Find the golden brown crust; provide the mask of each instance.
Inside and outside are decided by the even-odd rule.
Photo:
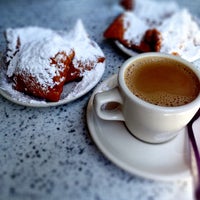
[[[115,39],[121,41],[123,40],[123,36],[125,31],[123,27],[124,15],[125,14],[121,14],[112,22],[114,23],[111,23],[109,27],[105,30],[104,34],[103,34],[105,38],[110,39]]]
[[[140,44],[140,49],[144,52],[148,52],[152,51],[155,52],[159,52],[161,47],[162,37],[161,33],[156,29],[150,29],[146,31],[144,35],[143,39]]]

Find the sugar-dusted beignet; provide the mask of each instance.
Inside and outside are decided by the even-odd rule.
[[[7,75],[13,79],[13,86],[16,90],[44,99],[48,101],[58,101],[62,92],[66,79],[67,73],[69,73],[70,65],[75,54],[72,48],[68,44],[61,36],[50,30],[36,27],[30,27],[11,30],[13,29],[8,29],[6,34],[8,42],[8,66]],[[14,39],[12,36],[13,33],[16,37]]]
[[[62,92],[64,84],[73,81],[81,80],[85,73],[94,69],[100,63],[104,63],[105,57],[99,46],[92,40],[88,36],[80,19],[78,20],[74,28],[72,28],[69,32],[59,31],[58,32],[48,29],[36,27],[29,27],[13,29],[6,29],[7,49],[7,61],[8,67],[7,72],[7,76],[13,80],[13,87],[17,90],[46,100],[47,101],[59,101]]]
[[[159,51],[160,47],[161,36],[160,32],[155,29],[149,29],[149,27],[140,19],[133,13],[129,11],[126,11],[117,17],[112,24],[108,27],[104,33],[104,37],[108,39],[112,39],[117,40],[122,44],[128,48],[132,49],[139,52],[147,52],[152,51],[154,50]]]

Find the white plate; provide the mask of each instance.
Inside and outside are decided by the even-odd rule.
[[[47,102],[44,100],[38,99],[17,91],[12,88],[12,82],[9,82],[6,75],[6,67],[3,61],[4,60],[1,60],[0,67],[0,94],[7,99],[17,104],[33,107],[47,107],[60,105],[68,103],[77,99],[84,95],[92,89],[100,80],[104,72],[105,68],[105,62],[101,63],[98,63],[94,70],[88,71],[80,82],[73,82],[65,84],[63,91],[61,95],[61,99],[57,102]]]
[[[133,51],[133,50],[126,47],[118,41],[116,39],[114,42],[115,44],[120,50],[128,55],[133,57],[134,56],[138,55],[139,54],[135,51]]]
[[[93,101],[94,95],[98,92],[104,91],[114,87],[117,85],[117,81],[116,74],[99,85],[94,92],[88,104],[87,111],[87,121],[90,133],[95,143],[105,156],[118,166],[127,171],[133,174],[141,176],[147,178],[155,180],[176,180],[191,179],[190,167],[190,155],[188,138],[186,129],[174,139],[167,143],[155,145],[142,142],[138,140],[128,132],[123,122],[117,121],[105,121],[100,119],[95,113],[93,106]]]

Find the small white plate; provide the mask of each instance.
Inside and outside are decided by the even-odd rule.
[[[137,55],[139,54],[135,51],[126,47],[118,41],[116,39],[114,42],[117,47],[123,52],[132,57]]]
[[[84,95],[92,89],[100,80],[104,72],[105,68],[105,62],[101,63],[98,63],[94,70],[88,71],[80,82],[73,82],[65,84],[61,95],[61,99],[57,102],[47,102],[43,100],[27,95],[12,88],[12,82],[9,81],[6,75],[6,69],[5,65],[3,61],[1,61],[0,66],[0,94],[7,99],[17,104],[33,107],[47,107],[60,105],[68,103],[77,99]]]
[[[190,146],[188,140],[187,134],[187,130],[185,129],[175,138],[169,142],[162,144],[150,144],[142,142],[138,140],[132,135],[128,131],[125,126],[123,122],[117,121],[106,121],[99,118],[96,114],[93,107],[93,101],[94,95],[98,92],[105,91],[116,86],[117,86],[117,76],[115,75],[100,84],[95,90],[89,101],[87,109],[87,121],[89,130],[92,137],[94,141],[103,154],[114,163],[118,166],[127,171],[133,174],[141,176],[147,178],[155,180],[163,180],[167,181],[176,180],[191,179],[190,164]]]

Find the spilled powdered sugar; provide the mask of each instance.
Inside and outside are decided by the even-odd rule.
[[[96,62],[96,58],[100,56],[104,57],[103,52],[97,44],[89,38],[87,32],[86,32],[81,20],[78,20],[74,28],[67,33],[61,31],[57,32],[52,30],[39,27],[29,27],[13,29],[6,29],[6,38],[8,42],[8,49],[6,59],[9,64],[7,70],[4,63],[4,70],[1,71],[1,78],[0,87],[2,91],[9,95],[17,101],[21,101],[27,103],[46,103],[46,102],[24,94],[13,89],[12,85],[13,83],[8,79],[15,73],[19,73],[25,71],[31,72],[31,75],[33,75],[41,85],[53,87],[56,82],[53,82],[53,77],[58,74],[60,70],[64,69],[64,66],[62,62],[58,63],[59,66],[50,65],[51,61],[50,58],[54,57],[59,52],[64,52],[68,55],[72,49],[76,52],[73,61],[74,67],[79,67],[79,61],[86,63]],[[63,101],[68,102],[81,96],[94,87],[100,79],[103,74],[105,67],[105,63],[95,63],[93,70],[82,72],[83,77],[80,82],[74,82],[65,84],[61,96],[61,100],[56,104],[61,104]],[[18,49],[19,42],[17,37],[20,37],[20,49]],[[61,54],[61,57],[57,57],[58,61],[63,59]],[[43,67],[36,67],[41,66]]]
[[[197,23],[191,15],[188,10],[179,8],[175,2],[159,2],[151,0],[142,1],[136,0],[135,2],[135,6],[133,11],[128,11],[124,12],[124,29],[126,30],[124,34],[124,39],[130,42],[134,42],[135,44],[139,44],[143,37],[145,32],[149,29],[156,28],[160,32],[162,36],[162,40],[160,52],[173,54],[177,54],[189,61],[193,61],[200,58],[200,31],[199,27]]]

